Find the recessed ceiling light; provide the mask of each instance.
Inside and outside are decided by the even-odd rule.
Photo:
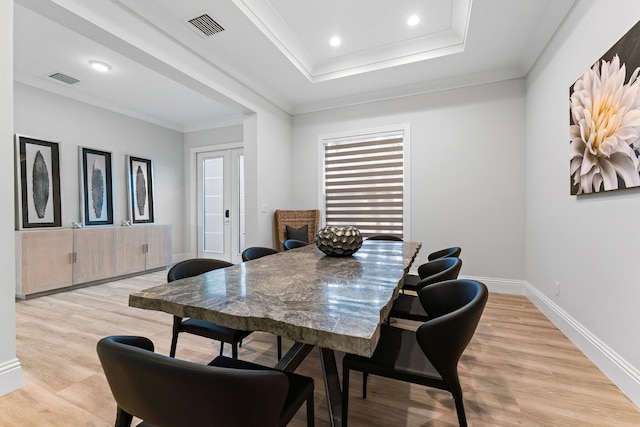
[[[413,26],[417,25],[420,21],[420,17],[417,15],[412,15],[408,18],[407,25],[412,26]]]
[[[89,63],[93,69],[102,72],[108,72],[112,68],[110,65],[100,61],[94,60],[90,60]]]
[[[341,44],[341,40],[339,37],[335,36],[330,39],[330,45],[334,47],[336,47],[340,45]]]

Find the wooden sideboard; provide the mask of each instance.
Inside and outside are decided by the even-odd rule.
[[[121,276],[139,273],[167,266],[172,263],[171,225],[147,225],[126,227],[101,227],[77,229],[16,230],[16,297],[23,298],[81,285],[85,285]]]

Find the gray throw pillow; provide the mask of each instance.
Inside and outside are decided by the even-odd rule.
[[[292,239],[301,241],[309,243],[308,232],[308,225],[305,225],[299,228],[295,228],[291,226],[287,225],[286,228],[287,239]]]

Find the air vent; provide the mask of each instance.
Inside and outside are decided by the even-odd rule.
[[[79,80],[64,74],[60,73],[56,73],[49,75],[49,77],[65,83],[68,84],[74,84],[79,82]]]
[[[203,14],[199,16],[191,19],[187,21],[203,34],[206,36],[210,36],[224,31],[224,28],[219,24],[210,16],[207,14]]]

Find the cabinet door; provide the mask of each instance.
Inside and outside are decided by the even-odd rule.
[[[146,255],[145,251],[146,235],[145,227],[133,226],[129,227],[118,227],[114,228],[115,250],[115,275],[122,275],[144,271],[146,267]]]
[[[75,260],[73,273],[74,279],[74,284],[84,283],[110,277],[114,275],[115,266],[114,245],[114,228],[110,227],[106,228],[96,228],[92,229],[88,228],[74,230],[74,244]]]
[[[146,226],[146,233],[147,251],[146,258],[146,269],[160,268],[171,264],[172,258],[171,225],[160,225],[156,226]]]
[[[69,229],[25,231],[16,232],[16,276],[17,282],[16,293],[20,296],[24,296],[53,289],[67,287],[72,285],[73,266],[72,262],[73,242],[73,232]]]

